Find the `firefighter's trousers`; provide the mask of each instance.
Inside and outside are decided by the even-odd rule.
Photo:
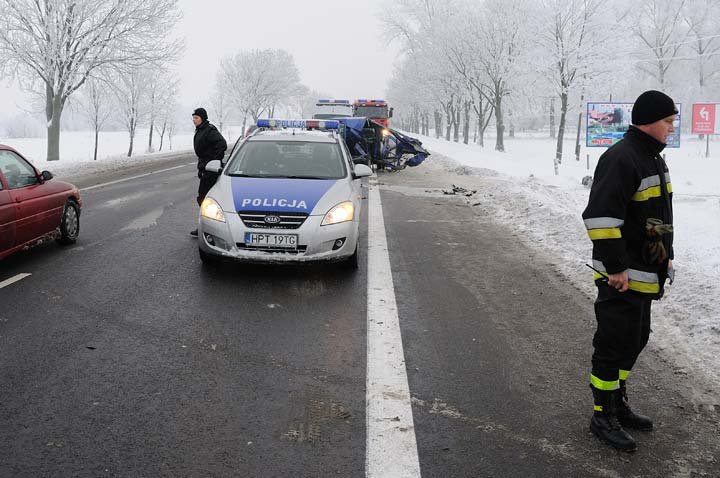
[[[595,305],[597,329],[593,339],[594,352],[592,358],[592,369],[591,382],[597,389],[613,390],[619,387],[619,380],[626,380],[639,355],[648,342],[651,322],[651,299],[629,291],[621,293],[606,284],[599,284],[598,295]]]

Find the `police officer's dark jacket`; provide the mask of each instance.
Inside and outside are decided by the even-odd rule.
[[[198,157],[198,170],[203,171],[206,165],[209,161],[216,160],[222,161],[227,145],[226,141],[214,125],[211,124],[205,119],[196,129],[194,136],[194,148],[195,152]]]
[[[672,232],[667,232],[655,237],[654,248],[661,240],[667,254],[660,258],[647,252],[653,245],[653,239],[648,229],[648,219],[652,218],[663,224],[672,225],[672,185],[666,164],[660,155],[665,145],[635,127],[631,126],[623,139],[608,149],[600,158],[595,172],[588,205],[582,215],[589,235],[593,243],[593,267],[604,274],[595,273],[595,280],[602,281],[603,275],[616,273],[628,270],[629,290],[654,298],[661,297],[669,259],[673,259]]]

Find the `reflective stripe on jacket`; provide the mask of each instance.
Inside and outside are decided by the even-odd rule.
[[[657,297],[662,294],[662,284],[667,267],[667,259],[662,263],[646,263],[643,257],[643,249],[648,243],[646,225],[649,218],[659,219],[664,224],[672,224],[672,185],[667,166],[660,155],[665,145],[636,128],[632,125],[622,140],[611,147],[601,156],[595,171],[588,204],[582,215],[589,236],[593,243],[593,256],[594,268],[606,274],[612,274],[628,270],[629,288],[636,292]],[[667,252],[669,260],[673,258],[672,241],[672,232],[660,238]],[[595,273],[595,280],[603,279],[601,274]],[[663,182],[667,191],[667,198],[663,191]]]

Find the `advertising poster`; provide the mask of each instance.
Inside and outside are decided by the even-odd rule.
[[[609,147],[621,139],[631,123],[631,115],[633,103],[611,103],[587,102],[586,147]],[[667,148],[680,148],[681,103],[676,105],[678,113],[675,125],[675,132],[668,137]]]

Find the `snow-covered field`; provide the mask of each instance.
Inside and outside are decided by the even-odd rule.
[[[592,247],[581,218],[581,213],[586,205],[589,192],[580,182],[584,176],[593,174],[596,163],[604,148],[582,148],[580,161],[575,161],[573,141],[565,142],[565,157],[558,176],[554,175],[553,163],[555,139],[519,138],[506,139],[506,153],[494,152],[494,139],[489,138],[484,149],[474,145],[465,145],[420,136],[423,145],[434,153],[427,161],[439,162],[443,168],[462,174],[481,177],[494,183],[492,188],[480,188],[472,200],[489,209],[498,220],[522,231],[528,243],[541,247],[557,257],[556,269],[590,296],[594,296],[592,273],[584,264],[590,261]],[[653,335],[650,341],[670,358],[677,374],[703,375],[715,385],[720,384],[720,266],[720,189],[717,185],[720,174],[720,144],[711,142],[711,157],[704,158],[705,143],[691,137],[684,137],[681,149],[665,149],[672,179],[674,195],[676,282],[666,288],[666,297],[653,307]],[[585,155],[590,154],[589,171]]]
[[[148,155],[148,129],[137,129],[134,144],[134,152],[132,158],[127,158],[127,153],[129,146],[129,136],[127,132],[103,132],[99,133],[98,154],[98,160],[93,162],[94,135],[93,131],[69,132],[62,132],[60,142],[60,161],[46,162],[46,153],[47,143],[45,138],[22,138],[18,139],[0,138],[0,143],[13,147],[40,169],[47,169],[56,174],[68,169],[75,170],[84,163],[91,163],[94,171],[103,169],[102,163],[106,164],[109,168],[119,162],[125,163],[140,161],[151,161],[155,155],[181,151],[191,151],[193,147],[193,128],[188,120],[189,127],[184,129],[172,137],[172,150],[166,135],[162,151],[156,151],[159,147],[159,138],[156,134],[153,140],[154,153]],[[236,139],[241,127],[229,127],[223,132],[230,149]]]
[[[494,139],[488,138],[485,149],[475,145],[465,145],[419,136],[424,145],[434,153],[421,167],[441,167],[470,179],[474,177],[493,184],[492,188],[479,188],[473,201],[478,202],[500,221],[521,231],[529,244],[542,248],[557,258],[556,269],[589,296],[595,295],[591,272],[584,264],[590,260],[591,246],[581,219],[589,190],[580,184],[583,176],[592,175],[597,159],[605,149],[583,147],[580,162],[574,160],[574,144],[569,140],[565,145],[566,155],[558,176],[554,176],[553,163],[555,141],[548,138],[524,137],[506,139],[506,153],[493,151]],[[666,297],[653,308],[653,345],[666,352],[678,374],[696,374],[700,372],[716,386],[720,384],[720,293],[720,188],[717,184],[720,173],[720,143],[711,143],[711,149],[718,150],[709,158],[704,157],[704,143],[690,137],[683,137],[683,148],[666,150],[674,190],[676,282],[667,288]],[[92,162],[92,170],[114,169],[133,162],[152,161],[155,155],[143,155],[147,144],[147,131],[139,131],[136,140],[136,156],[126,158],[128,142],[127,132],[101,133],[99,159],[92,161],[93,132],[64,132],[61,139],[61,161],[45,162],[45,139],[0,139],[0,143],[15,147],[41,169],[77,171]],[[186,132],[173,137],[173,151],[192,150],[192,133]],[[229,128],[226,137],[231,144],[236,138],[239,128]],[[589,170],[586,163],[586,154],[590,155]]]

